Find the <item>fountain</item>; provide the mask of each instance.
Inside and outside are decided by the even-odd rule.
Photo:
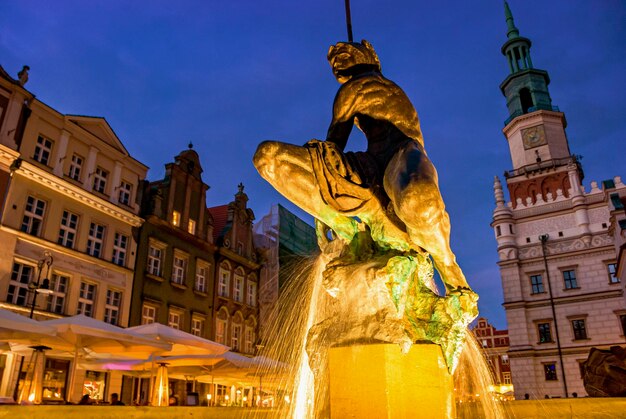
[[[315,217],[321,254],[303,277],[290,281],[293,289],[284,290],[279,305],[277,326],[268,331],[289,352],[273,356],[295,366],[290,396],[285,397],[285,408],[292,417],[416,417],[416,408],[428,416],[446,418],[455,416],[454,375],[466,344],[467,326],[477,315],[477,296],[470,288],[449,245],[450,222],[438,187],[437,171],[427,157],[416,111],[406,95],[397,85],[383,76],[378,56],[368,41],[340,42],[330,47],[328,58],[335,76],[341,84],[333,105],[333,118],[325,141],[311,140],[302,147],[272,140],[260,143],[253,161],[260,175],[288,199]],[[365,152],[344,152],[345,147],[354,124],[366,135],[368,146]],[[436,270],[446,291],[441,294],[433,278]]]

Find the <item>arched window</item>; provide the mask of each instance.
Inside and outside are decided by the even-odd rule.
[[[522,88],[519,92],[520,101],[521,105],[522,111],[524,114],[528,113],[530,108],[534,106],[533,100],[530,92],[528,88]]]

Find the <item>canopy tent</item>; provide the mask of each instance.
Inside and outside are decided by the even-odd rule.
[[[5,309],[0,309],[0,341],[7,342],[16,342],[33,344],[39,344],[38,339],[53,336],[56,334],[55,328],[50,326],[45,325],[37,321]]]
[[[230,347],[191,334],[159,323],[153,323],[133,327],[126,329],[131,332],[137,334],[170,344],[172,349],[161,353],[160,356],[202,355],[212,354],[219,355],[228,351]]]
[[[137,334],[125,329],[82,315],[46,321],[42,322],[42,324],[56,328],[56,336],[48,344],[52,349],[73,352],[74,358],[70,375],[68,388],[72,389],[74,384],[77,365],[80,357],[93,359],[104,358],[113,358],[131,360],[144,360],[151,357],[155,354],[171,350],[170,344]],[[67,400],[71,402],[71,392],[68,392]]]

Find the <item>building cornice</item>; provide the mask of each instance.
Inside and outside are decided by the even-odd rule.
[[[96,196],[77,186],[72,184],[41,168],[33,164],[26,161],[22,161],[20,167],[13,172],[13,175],[20,175],[37,183],[45,187],[53,190],[108,215],[125,222],[134,227],[140,227],[143,223],[144,219],[131,212],[123,209],[110,202]]]
[[[593,301],[622,297],[625,292],[621,289],[614,290],[604,291],[556,297],[552,298],[555,305],[560,305]],[[535,308],[549,306],[551,305],[550,298],[531,301],[526,300],[524,301],[506,302],[502,304],[505,309],[516,308]]]
[[[250,269],[255,270],[260,269],[261,265],[246,258],[240,255],[225,247],[220,247],[218,250],[219,254],[231,260],[241,264],[245,266]]]
[[[8,169],[19,156],[19,152],[8,147],[4,145],[0,144],[0,167],[5,167]]]
[[[551,356],[558,357],[558,350],[555,345],[554,347],[528,349],[527,347],[524,349],[510,349],[507,353],[510,358],[525,358],[529,357],[542,358]],[[562,351],[563,355],[576,355],[578,354],[588,356],[590,348],[593,347],[599,349],[608,349],[612,346],[619,345],[617,346],[623,345],[623,342],[617,342],[613,343],[591,344],[569,347],[562,347]]]
[[[107,270],[116,271],[125,275],[133,275],[134,270],[123,266],[120,266],[107,260],[94,257],[74,249],[71,249],[60,245],[55,242],[49,241],[40,237],[34,236],[21,231],[17,230],[5,225],[0,225],[0,230],[11,234],[18,237],[22,241],[49,249],[57,253],[67,255],[93,265],[99,266]]]
[[[536,111],[520,115],[515,118],[504,127],[502,131],[505,136],[508,140],[513,132],[521,126],[525,122],[529,120],[533,120],[542,119],[546,120],[553,119],[557,122],[563,122],[565,128],[566,125],[564,113],[555,111],[541,110]]]

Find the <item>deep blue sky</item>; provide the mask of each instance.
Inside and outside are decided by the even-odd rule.
[[[324,138],[331,115],[331,105],[338,86],[325,59],[328,46],[346,38],[343,0],[138,1],[27,0],[0,2],[0,64],[14,76],[24,63],[32,67],[27,87],[43,102],[64,113],[104,116],[133,156],[150,167],[148,179],[162,178],[165,165],[192,140],[202,159],[205,182],[209,184],[208,205],[228,203],[242,181],[259,220],[276,201],[294,209],[258,176],[250,161],[257,144],[264,139],[277,139],[301,144],[312,138]],[[490,224],[493,205],[493,176],[511,168],[507,145],[501,131],[508,112],[498,86],[509,70],[500,49],[507,37],[502,0],[446,1],[380,0],[351,0],[355,39],[367,38],[379,53],[384,74],[402,87],[414,103],[420,117],[428,153],[438,168],[441,188],[452,220],[452,245],[469,280],[481,296],[480,309],[498,328],[506,328],[495,242]],[[584,156],[585,183],[625,174],[624,156],[626,133],[626,2],[619,0],[510,0],[510,5],[521,34],[534,41],[531,51],[534,67],[547,70],[551,77],[550,91],[554,104],[566,113],[571,151]],[[362,138],[356,137],[354,149],[363,146]]]

